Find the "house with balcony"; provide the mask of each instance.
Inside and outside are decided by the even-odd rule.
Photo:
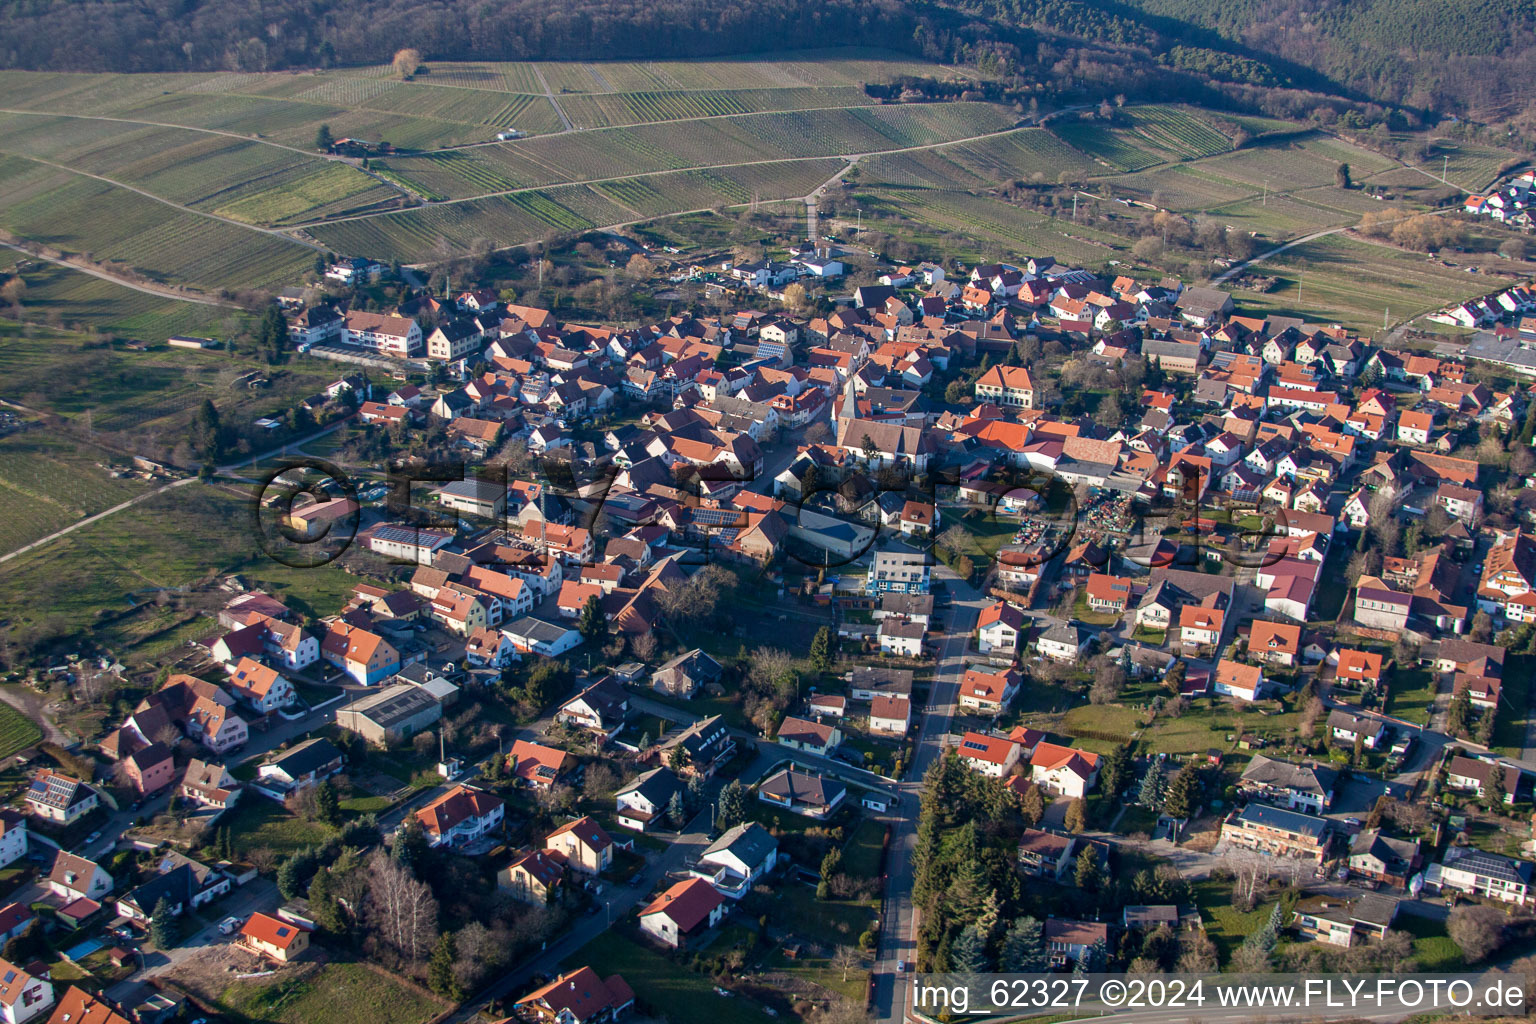
[[[1426,885],[1435,886],[1441,891],[1455,891],[1523,907],[1533,902],[1532,883],[1536,873],[1536,864],[1471,848],[1453,846],[1448,848],[1442,861],[1430,867],[1425,876]]]
[[[566,865],[572,870],[589,875],[596,875],[612,866],[615,845],[614,840],[591,816],[583,816],[557,828],[545,837],[545,848],[556,851],[564,856]]]
[[[757,822],[746,822],[729,829],[710,845],[690,870],[691,874],[710,882],[722,895],[739,900],[757,883],[767,877],[778,863],[778,840]]]
[[[1260,800],[1292,810],[1321,814],[1330,808],[1339,779],[1339,772],[1331,767],[1314,763],[1297,764],[1256,754],[1242,773],[1238,785],[1239,793],[1249,800]]]
[[[1297,811],[1251,802],[1242,809],[1229,815],[1222,825],[1220,841],[1236,848],[1253,850],[1266,855],[1290,857],[1321,864],[1326,858],[1331,841],[1331,823],[1326,819]]]
[[[674,796],[685,791],[685,785],[670,768],[663,766],[645,772],[615,793],[616,807],[616,820],[620,826],[644,832],[663,824],[665,815]]]
[[[1072,861],[1076,843],[1072,836],[1034,828],[1026,828],[1021,836],[1017,851],[1018,870],[1026,875],[1056,881],[1063,877]]]
[[[501,826],[505,816],[505,801],[490,793],[465,785],[458,785],[418,810],[414,816],[424,829],[430,847],[467,845],[493,833]]]
[[[560,976],[519,999],[513,1007],[519,1019],[535,1024],[607,1024],[622,1017],[634,1007],[635,994],[621,976],[616,974],[604,980],[590,967],[584,966],[576,970]]]
[[[879,595],[892,592],[925,594],[931,591],[931,556],[922,552],[898,551],[881,551],[874,554],[869,573],[866,580],[866,592],[871,595]]]
[[[1000,600],[983,609],[977,619],[977,648],[983,653],[998,655],[1013,655],[1019,651],[1020,642],[1027,629],[1025,613],[1016,605]]]

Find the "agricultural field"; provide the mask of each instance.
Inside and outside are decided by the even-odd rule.
[[[26,263],[20,275],[27,288],[24,304],[25,318],[83,332],[92,330],[147,342],[159,342],[170,336],[224,337],[239,331],[251,318],[241,310],[164,297],[138,291],[56,264],[30,260],[14,250],[0,249],[0,270],[10,273],[19,263]]]
[[[0,552],[10,551],[62,527],[143,493],[149,488],[139,480],[111,476],[108,454],[56,438],[35,428],[0,439]]]
[[[1331,235],[1301,245],[1255,267],[1255,272],[1277,279],[1277,285],[1268,293],[1235,292],[1234,300],[1252,315],[1280,314],[1301,316],[1312,322],[1337,323],[1365,332],[1379,330],[1387,311],[1393,323],[1487,291],[1487,279],[1443,266],[1421,254],[1342,235]]]
[[[445,1004],[390,976],[359,963],[332,962],[312,969],[303,968],[298,976],[286,971],[275,978],[262,978],[234,983],[212,999],[234,1018],[276,1024],[338,1024],[364,1019],[380,1024],[423,1024],[441,1012]]]
[[[156,282],[194,285],[209,289],[274,287],[293,282],[313,261],[314,251],[294,241],[179,210],[124,188],[16,156],[0,156],[0,176],[8,185],[0,196],[0,228],[60,251],[120,265]]]
[[[861,89],[851,87],[811,88],[731,89],[703,91],[641,91],[617,93],[600,93],[564,96],[558,101],[577,128],[588,128],[737,115],[761,111],[843,108],[868,104],[870,100]]]
[[[1508,168],[1529,160],[1529,154],[1523,156],[1507,150],[1450,139],[1436,138],[1429,141],[1425,160],[1414,164],[1438,180],[1444,174],[1444,180],[1456,186],[1472,191],[1481,191],[1494,182],[1501,172]]]
[[[7,758],[19,751],[38,742],[42,737],[41,729],[21,712],[7,704],[0,703],[0,758]]]
[[[803,196],[833,175],[843,164],[837,160],[795,160],[761,165],[674,172],[516,192],[373,217],[311,226],[308,233],[338,252],[366,252],[378,258],[392,258],[407,262],[424,259],[443,242],[461,249],[481,238],[500,248],[559,232],[576,231],[687,211],[744,204],[755,198],[764,201]]]
[[[1123,258],[1129,243],[1124,239],[1081,225],[1063,225],[1046,216],[988,196],[931,190],[859,192],[856,197],[869,209],[906,220],[907,224],[894,229],[881,224],[883,230],[905,231],[908,227],[953,233],[957,257],[970,261],[992,258],[1012,258],[1047,252],[1062,260],[1087,267],[1102,267],[1111,259]],[[875,223],[866,215],[866,227]]]
[[[135,506],[84,527],[48,545],[0,565],[0,618],[17,637],[41,630],[71,632],[90,627],[99,643],[121,656],[136,651],[136,644],[151,643],[156,651],[190,638],[170,609],[158,609],[149,599],[163,587],[174,593],[197,586],[228,572],[237,572],[286,601],[314,609],[316,615],[333,614],[342,606],[356,579],[335,566],[299,570],[279,564],[263,554],[250,528],[248,499],[223,488],[193,484],[151,496]],[[140,611],[121,619],[115,616],[134,607]],[[100,620],[103,610],[113,615],[105,624]],[[196,629],[207,632],[206,618]]]
[[[0,151],[64,166],[144,190],[160,198],[241,222],[272,225],[304,215],[315,217],[358,209],[398,199],[400,193],[348,164],[272,146],[201,131],[55,116],[18,114],[0,116]]]
[[[1161,106],[1119,108],[1110,124],[1097,118],[1065,119],[1052,126],[1052,130],[1072,146],[1115,170],[1133,171],[1171,160],[1186,160],[1212,156],[1232,149],[1232,139],[1207,121],[1181,109]]]
[[[165,434],[173,445],[196,407],[205,398],[215,398],[226,422],[239,430],[261,415],[280,414],[336,376],[335,365],[303,360],[277,369],[223,352],[162,348],[145,352],[117,351],[80,335],[33,326],[22,327],[0,319],[0,375],[7,381],[7,393],[28,407],[82,421],[89,412],[91,429],[100,433]],[[240,379],[257,369],[269,384],[252,389]],[[101,381],[112,381],[112,387],[100,387]]]

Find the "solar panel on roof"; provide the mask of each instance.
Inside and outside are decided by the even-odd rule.
[[[5,984],[9,984],[13,982],[17,976],[15,971],[6,971],[3,979]]]

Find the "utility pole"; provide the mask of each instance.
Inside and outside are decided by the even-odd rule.
[[[1448,171],[1448,153],[1443,155],[1442,181],[1447,181]]]
[[[1267,207],[1267,191],[1268,183],[1267,178],[1264,182],[1263,198],[1261,204],[1261,205]]]
[[[1075,223],[1077,211],[1078,197],[1074,191],[1073,198],[1073,206],[1072,218]]]

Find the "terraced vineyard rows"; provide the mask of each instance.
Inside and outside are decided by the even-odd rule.
[[[7,180],[7,189],[0,193],[0,225],[17,234],[67,252],[91,254],[97,259],[119,261],[158,281],[194,283],[211,288],[267,287],[290,283],[313,261],[312,251],[296,243],[175,210],[135,193],[16,157],[0,157],[0,179]]]
[[[358,220],[311,226],[308,232],[338,252],[363,252],[408,263],[427,259],[443,244],[462,250],[481,238],[499,247],[520,244],[556,231],[571,231],[690,210],[747,203],[754,197],[766,201],[802,196],[832,176],[843,164],[837,159],[814,159],[746,167],[674,172],[605,182],[591,186],[562,186],[416,209]]]
[[[1133,171],[1149,167],[1162,161],[1164,157],[1144,149],[1122,135],[1108,130],[1101,124],[1085,121],[1055,122],[1050,129],[1067,143],[1117,171]]]
[[[35,262],[23,274],[27,285],[26,308],[30,313],[83,329],[94,328],[148,341],[158,342],[171,335],[220,336],[233,311],[225,308],[175,300],[132,290],[98,278],[54,264]]]
[[[488,95],[484,90],[435,87],[431,88],[396,88],[362,101],[360,105],[365,108],[433,119],[457,121],[468,124],[482,124],[506,128],[518,127],[530,120],[524,116],[530,106],[537,106],[552,114],[545,97],[519,94]]]
[[[1512,155],[1508,152],[1459,141],[1454,143],[1442,143],[1435,146],[1429,158],[1419,166],[1438,178],[1443,172],[1449,181],[1463,188],[1475,191],[1484,189],[1495,180],[1500,168],[1514,162]]]
[[[45,116],[13,115],[0,121],[0,151],[39,157],[144,189],[157,196],[252,224],[275,225],[306,216],[319,217],[330,211],[357,209],[395,199],[398,193],[351,166],[256,143],[191,130]]]
[[[1171,108],[1150,106],[1134,108],[1127,112],[1133,126],[1133,133],[1155,147],[1183,158],[1205,157],[1228,151],[1231,147],[1231,139],[1205,121],[1186,112]]]
[[[647,91],[569,95],[561,98],[561,104],[576,125],[585,128],[758,112],[861,105],[870,102],[861,90],[852,88],[796,88],[792,89],[742,89],[701,92],[665,91]]]

